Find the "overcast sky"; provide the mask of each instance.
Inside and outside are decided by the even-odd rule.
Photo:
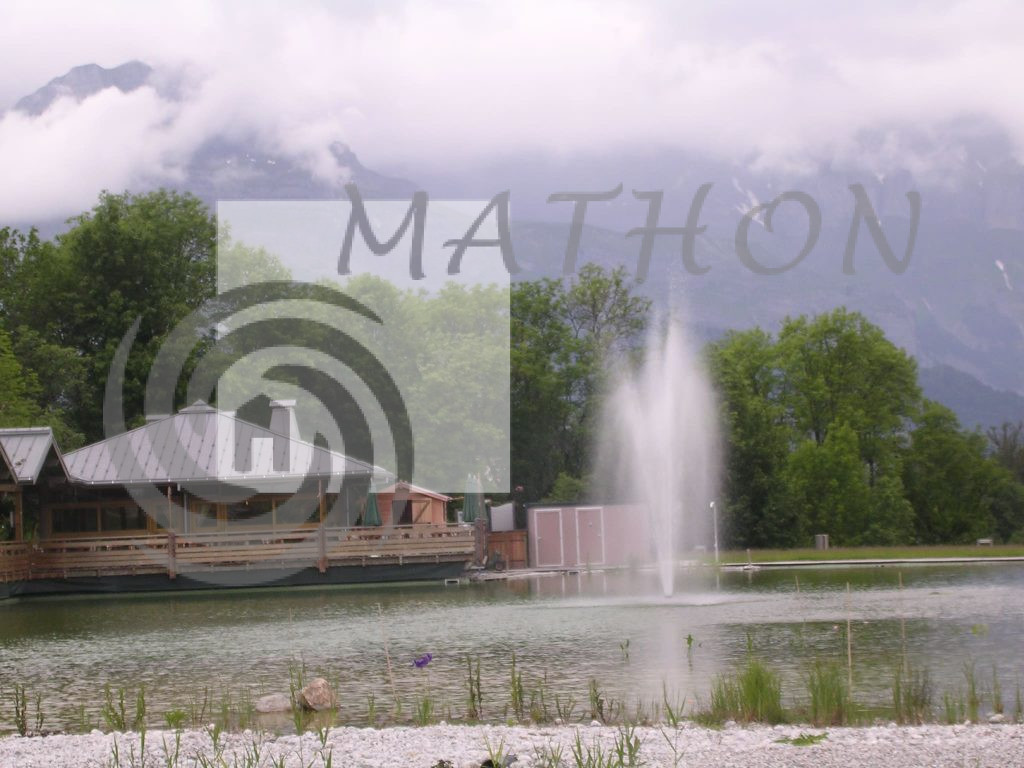
[[[79,104],[61,102],[37,119],[9,113],[0,120],[0,217],[14,220],[83,210],[93,204],[98,188],[122,189],[148,180],[174,178],[187,154],[211,135],[245,136],[268,151],[296,157],[324,178],[344,177],[325,148],[336,139],[348,143],[370,168],[428,168],[537,151],[558,155],[663,146],[691,149],[767,167],[807,168],[822,159],[843,160],[864,151],[859,140],[868,129],[891,133],[874,153],[904,160],[903,129],[934,140],[927,162],[941,162],[949,131],[986,129],[1006,134],[1019,157],[1024,156],[1024,105],[1017,82],[1024,69],[1024,4],[1013,2],[726,2],[687,4],[672,2],[413,2],[371,6],[361,2],[219,3],[51,2],[5,0],[0,23],[0,109],[77,65],[92,62],[111,67],[132,59],[144,60],[167,76],[183,77],[181,101],[168,100],[149,87],[127,95],[108,92]]]

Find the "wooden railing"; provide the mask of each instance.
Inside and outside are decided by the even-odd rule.
[[[19,581],[27,579],[29,570],[29,544],[20,542],[0,543],[0,582],[5,582]]]
[[[312,527],[285,531],[269,528],[253,528],[232,531],[183,534],[171,533],[125,536],[54,538],[31,544],[0,544],[0,581],[154,573],[168,573],[172,578],[182,573],[238,568],[291,568],[316,566],[322,571],[334,565],[366,565],[378,563],[435,562],[469,561],[474,551],[474,529],[466,526],[418,525],[359,528]]]

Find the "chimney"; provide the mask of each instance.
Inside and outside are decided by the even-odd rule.
[[[289,472],[291,468],[291,439],[298,439],[298,431],[295,413],[296,400],[275,400],[270,402],[271,415],[270,422],[270,430],[275,433],[273,441],[273,471],[278,472]]]

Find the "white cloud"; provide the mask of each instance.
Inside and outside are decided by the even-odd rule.
[[[168,71],[186,68],[189,73],[182,104],[168,103],[149,90],[61,105],[36,122],[9,114],[0,125],[0,165],[6,172],[0,195],[0,215],[35,214],[52,204],[68,214],[91,204],[99,187],[121,188],[139,178],[167,175],[203,138],[220,133],[254,135],[268,148],[299,158],[325,178],[342,178],[325,146],[334,139],[345,141],[370,165],[453,166],[525,151],[612,152],[642,144],[688,148],[767,166],[797,167],[860,153],[864,131],[907,127],[945,142],[944,126],[968,118],[989,123],[1006,134],[1019,154],[1024,146],[1024,104],[1012,92],[1017,73],[1024,70],[1024,7],[1008,2],[865,4],[845,8],[811,1],[771,7],[737,2],[682,8],[677,2],[570,2],[555,3],[400,2],[385,6],[308,2],[299,4],[195,3],[167,7],[137,3],[71,4],[10,3],[0,35],[0,103],[9,103],[77,64],[95,61],[109,67],[136,57]],[[939,145],[914,158],[894,134],[882,142],[874,161],[930,164],[945,156]]]

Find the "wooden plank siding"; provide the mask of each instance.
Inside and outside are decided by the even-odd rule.
[[[24,542],[9,542],[0,544],[0,582],[6,582],[19,581],[27,579],[29,570],[29,559],[30,545]]]
[[[498,555],[506,568],[517,569],[526,568],[528,563],[527,550],[527,533],[525,529],[499,532],[490,532],[487,536],[487,543],[488,563],[492,563]]]
[[[19,543],[0,544],[0,581],[6,582],[46,578],[167,573],[173,578],[182,573],[246,568],[295,568],[394,563],[470,561],[474,550],[474,528],[466,526],[426,525],[362,528],[333,528],[315,526],[284,532],[270,528],[185,534],[169,533],[91,537],[51,538],[33,544]]]

